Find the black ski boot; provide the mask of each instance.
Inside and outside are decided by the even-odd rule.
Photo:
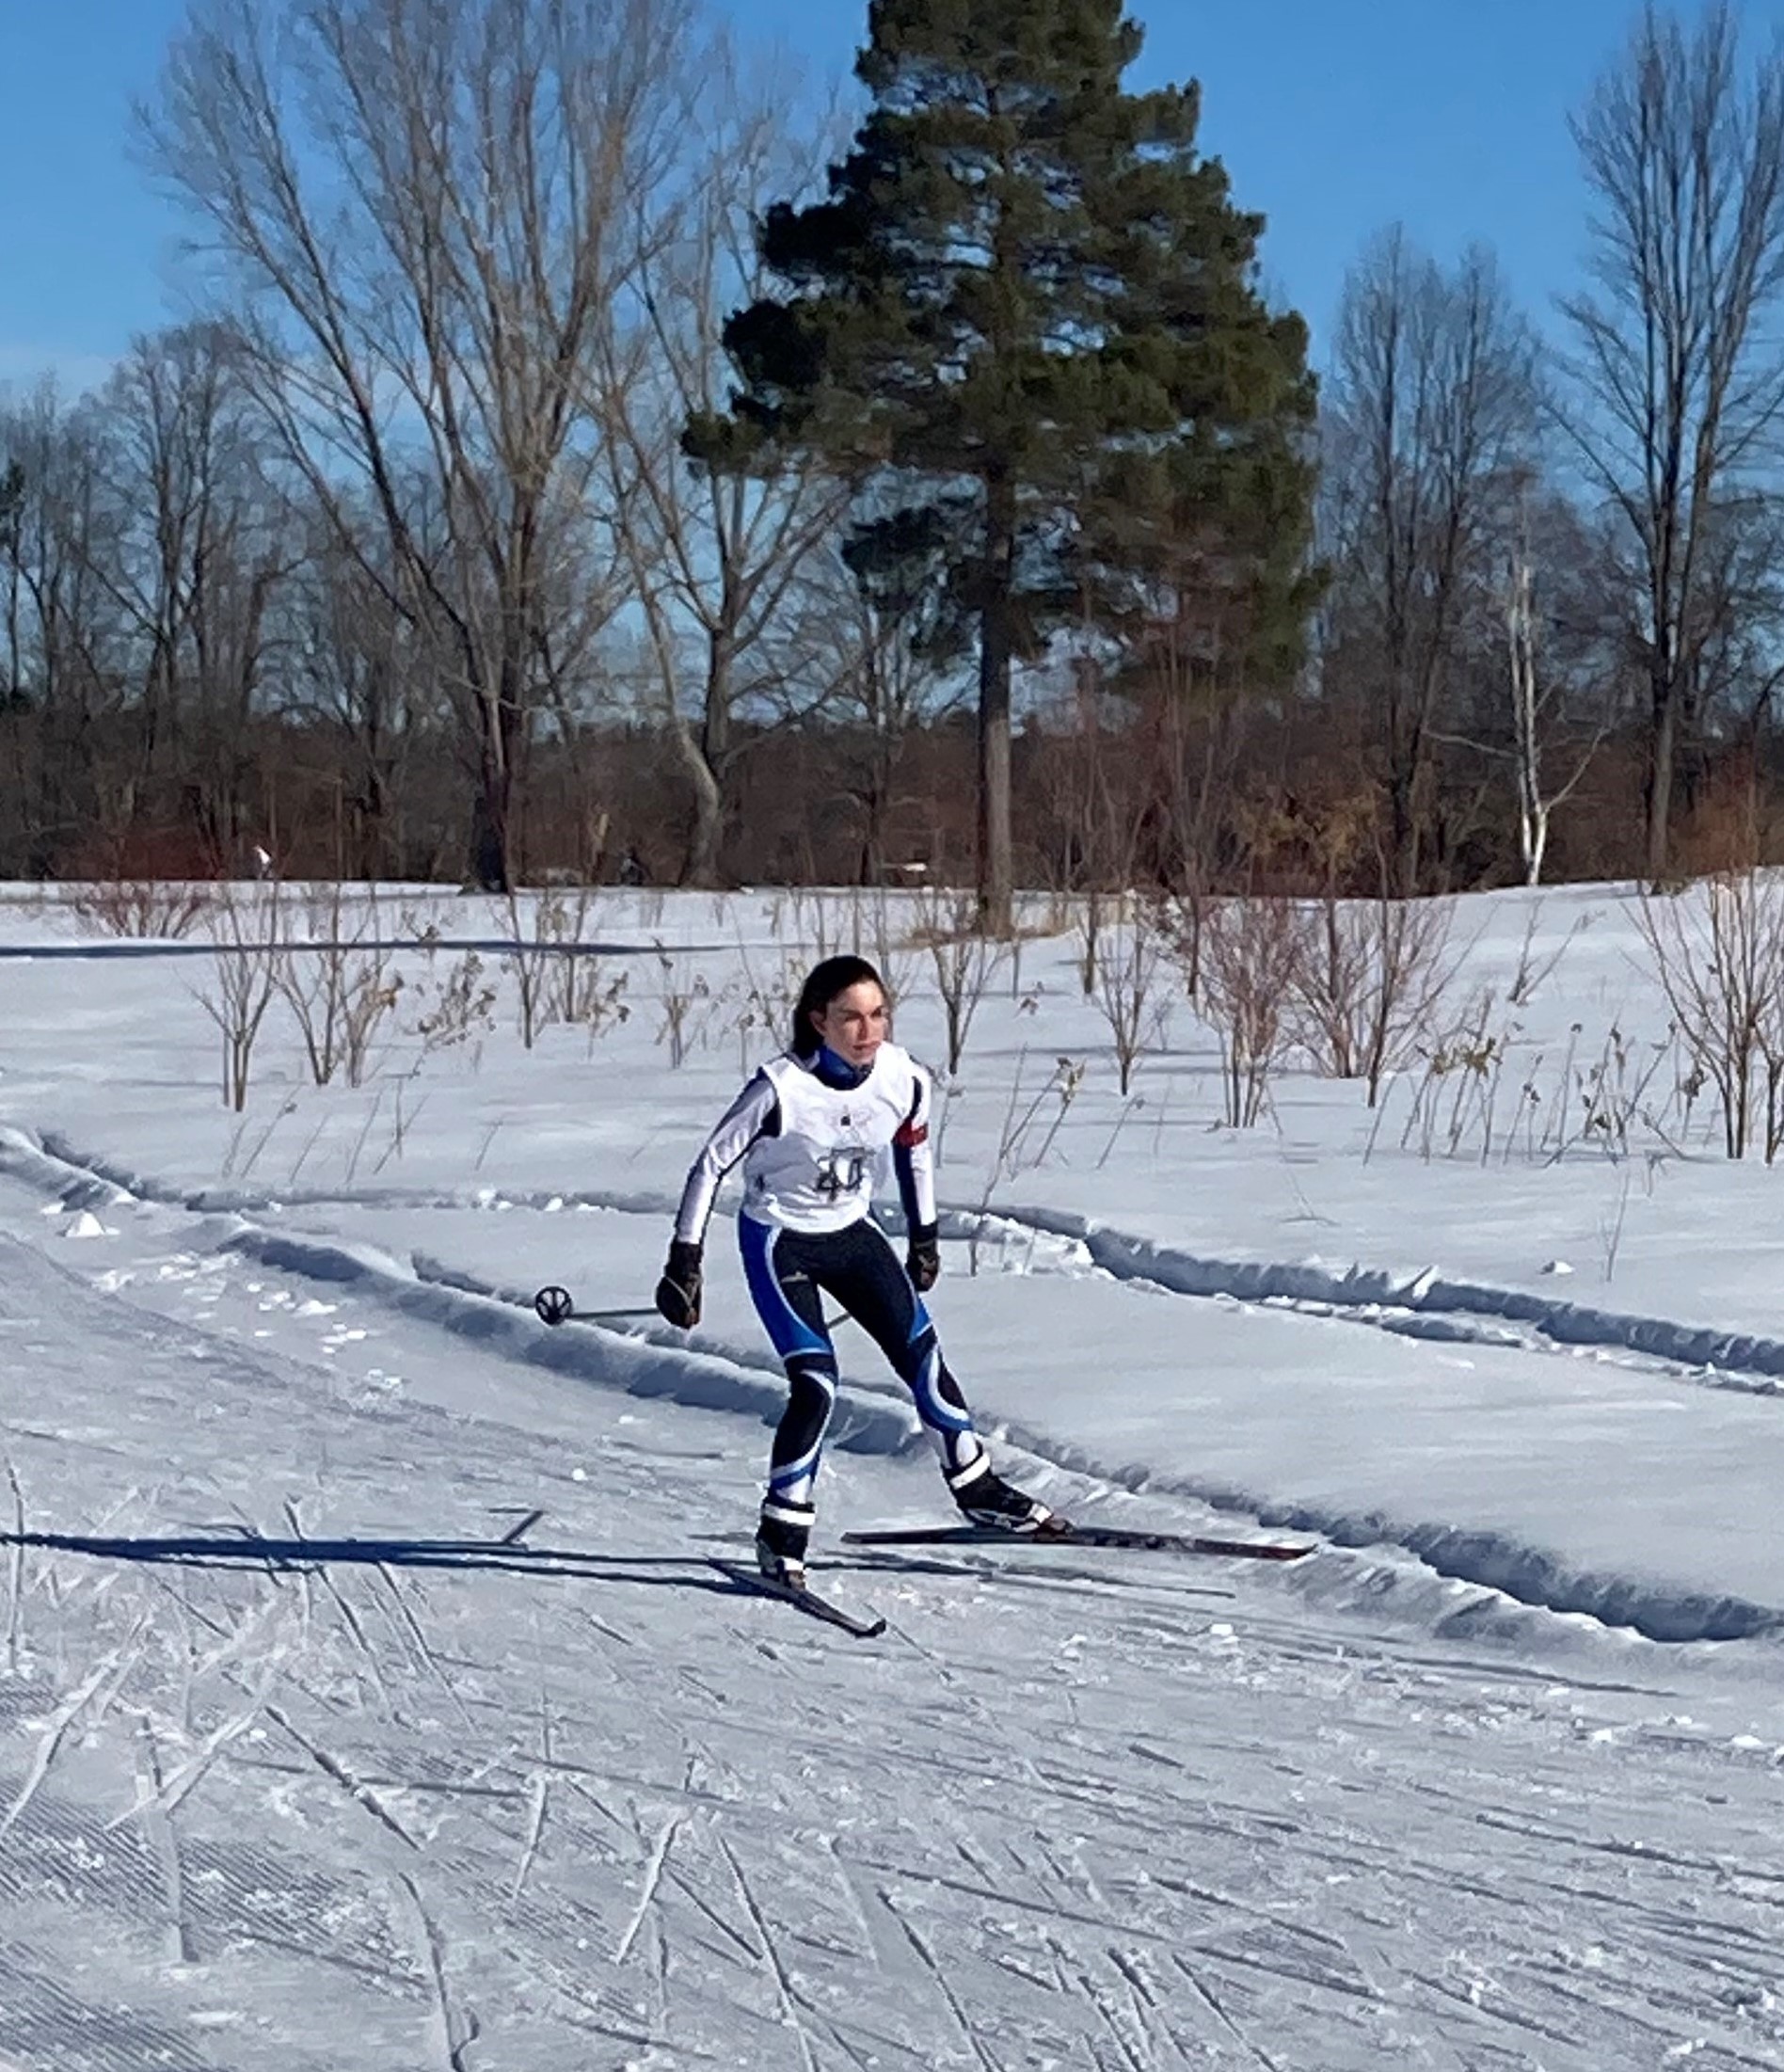
[[[764,1578],[790,1588],[803,1588],[806,1583],[805,1557],[815,1509],[776,1501],[763,1506],[756,1541],[756,1556]]]
[[[982,1456],[959,1476],[949,1477],[949,1488],[965,1520],[972,1524],[1020,1534],[1031,1534],[1041,1530],[1053,1514],[1047,1506],[1000,1477],[990,1468],[988,1456]]]

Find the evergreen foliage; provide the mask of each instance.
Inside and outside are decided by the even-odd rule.
[[[1010,925],[1010,698],[1012,663],[1037,658],[1056,629],[1075,623],[1129,642],[1162,625],[1191,625],[1225,660],[1279,678],[1296,661],[1307,610],[1314,395],[1303,320],[1268,310],[1255,278],[1261,218],[1234,207],[1222,165],[1196,152],[1200,93],[1194,84],[1137,93],[1123,88],[1142,36],[1116,0],[874,0],[856,69],[873,105],[820,202],[774,206],[762,228],[761,254],[787,291],[737,313],[725,335],[743,381],[729,416],[692,423],[688,450],[714,467],[747,467],[788,442],[818,447],[859,486],[864,515],[852,555],[868,581],[877,560],[907,572],[919,542],[940,571],[936,627],[977,632],[980,726],[980,878],[983,919],[994,929]]]

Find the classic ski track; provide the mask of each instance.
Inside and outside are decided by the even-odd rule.
[[[1530,1551],[1486,1535],[1434,1534],[1412,1520],[1390,1525],[1371,1521],[1364,1535],[1374,1544],[1385,1537],[1410,1560],[1432,1575],[1463,1582],[1537,1618],[1555,1613],[1591,1618],[1671,1640],[1692,1638],[1688,1621],[1706,1618],[1696,1593],[1685,1592],[1682,1611],[1664,1593],[1653,1606],[1630,1602],[1618,1591],[1606,1600],[1601,1580],[1530,1561]],[[1235,1307],[1259,1311],[1298,1308],[1293,1297],[1249,1299],[1218,1288],[1180,1290],[1145,1273],[1135,1259],[1147,1252],[1168,1267],[1177,1255],[1098,1226],[1047,1210],[1000,1210],[995,1213],[945,1211],[944,1229],[952,1233],[1008,1227],[1037,1236],[1065,1237],[1091,1248],[1099,1278],[1144,1283],[1166,1293],[1217,1294]],[[626,1214],[657,1213],[655,1198],[586,1190],[577,1195],[492,1192],[489,1202],[470,1202],[438,1189],[396,1189],[380,1196],[343,1197],[339,1190],[316,1190],[310,1201],[375,1206],[379,1201],[448,1209],[499,1205],[503,1202],[542,1206],[550,1202],[597,1204]],[[134,1187],[143,1199],[160,1200],[192,1213],[218,1206],[215,1196],[161,1187],[50,1138],[56,1150],[29,1156],[74,1177],[63,1187]],[[1769,1604],[1731,1597],[1711,1607],[1704,1638],[1759,1638],[1784,1634],[1784,1612]],[[1284,1516],[1263,1501],[1260,1521],[1327,1536],[1327,1564],[1346,1558],[1343,1542],[1357,1537],[1353,1522],[1306,1510]],[[888,1380],[852,1380],[846,1396],[866,1405],[884,1403],[893,1415],[905,1415],[902,1392]],[[1728,1377],[1712,1376],[1635,1350],[1617,1356],[1637,1370],[1718,1384]],[[435,1269],[438,1284],[468,1289],[530,1311],[530,1298],[522,1291],[486,1287],[474,1277]],[[729,1347],[724,1359],[741,1373],[760,1374],[770,1399],[778,1398],[779,1380],[775,1363]],[[1227,1509],[1259,1508],[1256,1493],[1198,1490],[1184,1486],[1175,1494],[1204,1499]],[[1351,1297],[1306,1305],[1307,1322],[1353,1321]],[[1065,1466],[1044,1435],[1011,1427],[1011,1439],[1037,1458]],[[1576,1347],[1544,1340],[1538,1332],[1530,1345],[1516,1344],[1514,1350],[1542,1349],[1556,1357]],[[1239,1278],[1294,1272],[1291,1267],[1264,1266],[1232,1269]],[[1474,1324],[1463,1333],[1489,1351],[1495,1340]],[[28,1171],[14,1175],[42,1189],[51,1174]],[[1771,1347],[1784,1370],[1784,1342],[1749,1340],[1743,1343]],[[1620,1319],[1625,1324],[1654,1328],[1654,1320]],[[21,1156],[15,1146],[6,1156],[16,1170]],[[294,1261],[270,1270],[303,1271]],[[1192,1267],[1211,1265],[1184,1254]],[[847,1442],[839,1421],[836,1444]],[[1773,1393],[1777,1385],[1767,1379],[1761,1393]],[[1084,1474],[1090,1464],[1079,1462],[1074,1472]],[[264,1205],[269,1198],[257,1194],[251,1198]]]
[[[1710,1387],[1784,1396],[1784,1341],[1661,1317],[1602,1313],[1625,1336],[1561,1338],[1545,1329],[1541,1316],[1526,1319],[1480,1309],[1396,1302],[1387,1276],[1362,1269],[1362,1280],[1384,1283],[1378,1293],[1246,1294],[1241,1285],[1186,1289],[1146,1272],[1123,1254],[1152,1251],[1168,1263],[1172,1251],[1076,1215],[1038,1206],[982,1209],[943,1206],[943,1235],[956,1238],[1006,1230],[1087,1245],[1095,1275],[1184,1299],[1222,1300],[1246,1309],[1275,1310],[1402,1335],[1436,1337],[1444,1326],[1456,1326],[1456,1339],[1482,1351],[1507,1349],[1567,1356],[1616,1353],[1618,1365]],[[273,1194],[262,1188],[222,1187],[194,1189],[167,1185],[46,1129],[40,1137],[46,1157],[92,1187],[199,1214],[284,1214],[308,1208],[401,1209],[467,1213],[597,1211],[661,1220],[675,1212],[675,1197],[651,1190],[484,1188],[466,1194],[440,1187],[295,1188]],[[1712,1371],[1690,1358],[1649,1350],[1630,1338],[1655,1329],[1751,1347],[1768,1363],[1744,1369],[1737,1359]],[[1222,1262],[1185,1253],[1190,1264],[1240,1283],[1306,1271],[1288,1261]],[[1518,1290],[1482,1287],[1481,1292],[1543,1309],[1549,1305]],[[454,1283],[492,1296],[502,1292],[461,1275]],[[1552,1307],[1578,1316],[1577,1306],[1556,1301]],[[1058,1271],[1043,1260],[1029,1270]],[[1408,1284],[1439,1279],[1433,1272]]]
[[[1401,1282],[1377,1268],[1311,1269],[1289,1261],[1220,1259],[1141,1238],[1089,1218],[1040,1206],[945,1210],[942,1235],[956,1237],[1011,1233],[1076,1244],[1087,1253],[1092,1276],[1180,1299],[1218,1302],[1243,1310],[1282,1313],[1430,1342],[1461,1344],[1483,1354],[1500,1350],[1608,1359],[1621,1370],[1651,1373],[1714,1390],[1784,1398],[1784,1339],[1618,1311],[1600,1311],[1488,1283],[1449,1283],[1434,1269]],[[1641,1342],[1657,1335],[1728,1355],[1714,1363],[1683,1349],[1666,1352]],[[1043,1257],[1031,1261],[1027,1271],[1084,1277],[1084,1267],[1062,1268]],[[1427,1290],[1447,1287],[1475,1301],[1450,1306],[1427,1298]],[[1266,1286],[1298,1279],[1325,1283],[1318,1294]]]
[[[1670,1602],[1663,1595],[1657,1613],[1617,1601],[1603,1613],[1594,1609],[1601,1598],[1601,1585],[1589,1576],[1578,1590],[1564,1567],[1551,1582],[1546,1565],[1521,1588],[1507,1579],[1506,1561],[1521,1573],[1529,1553],[1513,1542],[1503,1546],[1494,1535],[1433,1534],[1411,1521],[1394,1526],[1373,1519],[1361,1529],[1346,1512],[1330,1517],[1317,1508],[1272,1506],[1250,1494],[1163,1482],[1157,1493],[1187,1498],[1240,1515],[1253,1514],[1265,1524],[1328,1536],[1324,1565],[1355,1559],[1376,1561],[1381,1546],[1392,1545],[1410,1563],[1431,1575],[1469,1585],[1480,1594],[1452,1613],[1452,1621],[1471,1622],[1479,1613],[1540,1620],[1557,1612],[1632,1627],[1651,1638],[1763,1637],[1784,1632],[1784,1611],[1743,1599],[1724,1598],[1712,1606],[1717,1624],[1697,1635],[1680,1631]],[[1107,1493],[1108,1486],[1089,1463],[1075,1463],[1044,1436],[1008,1426],[1008,1442]],[[782,1385],[766,1362],[728,1347],[698,1355],[705,1373],[719,1365],[745,1377],[762,1376],[763,1402],[779,1404]],[[882,1399],[900,1419],[909,1417],[897,1385],[869,1380],[845,1389],[852,1410],[873,1417]],[[1084,1587],[1107,1588],[1122,1571],[1101,1564]],[[1006,1589],[1025,1586],[1008,1563],[1000,1572]],[[304,1275],[303,1266],[284,1260],[265,1270]],[[531,1313],[524,1297],[497,1294],[492,1298]],[[755,1411],[756,1399],[747,1381],[737,1408]],[[846,1420],[839,1418],[835,1445],[847,1446]],[[915,1442],[914,1429],[900,1425],[900,1442]],[[473,1337],[481,1335],[481,1316],[465,1326]],[[1685,1604],[1695,1607],[1701,1593],[1685,1592]],[[677,1348],[659,1348],[659,1357],[677,1358]],[[691,1400],[706,1401],[705,1382]],[[520,1357],[535,1358],[537,1346],[525,1348]],[[1700,1610],[1686,1609],[1685,1618],[1704,1617]],[[457,1331],[460,1323],[448,1318],[446,1328]],[[1049,1584],[1037,1570],[1032,1580]]]
[[[1389,2036],[1411,2034],[1433,2061],[1465,2064],[1535,2036],[1558,2072],[1601,2072],[1703,2037],[1705,2063],[1784,2064],[1762,2022],[1712,1996],[1768,1990],[1763,1956],[1779,1904],[1755,1841],[1772,1801],[1762,1766],[1679,1736],[1582,1754],[1577,1727],[1526,1664],[1380,1649],[1366,1632],[1292,1618],[1268,1577],[1240,1579],[1227,1639],[1139,1571],[1118,1643],[1114,1592],[1031,1589],[1010,1630],[1004,1578],[926,1575],[887,1604],[911,1645],[863,1649],[698,1598],[684,1632],[616,1590],[592,1619],[581,1583],[538,1578],[523,1639],[476,1620],[475,1607],[525,1586],[501,1572],[438,1573],[385,1632],[316,1594],[307,1625],[289,1578],[192,1570],[184,1584],[217,1641],[198,1658],[165,1575],[115,1563],[56,1613],[65,1652],[36,1669],[23,1716],[48,1716],[148,1618],[128,1699],[177,1721],[183,1677],[197,1677],[199,1745],[253,1699],[260,1603],[292,1606],[273,1726],[295,1725],[303,1749],[230,1736],[177,1810],[200,1955],[229,1976],[231,1920],[312,1984],[324,1969],[365,2021],[366,2063],[475,2064],[485,2045],[526,2064],[561,2064],[572,2007],[580,2032],[780,2072],[877,2055],[887,2066],[1016,2065],[1027,2035],[1047,2033],[1065,2062],[1328,2072],[1387,2063]],[[327,1435],[329,1506],[378,1502],[394,1458],[424,1488],[452,1490],[464,1434],[414,1408],[345,1423],[300,1366],[218,1343],[203,1386],[286,1398],[295,1461]],[[133,1837],[130,1880],[78,1879],[39,1914],[90,1942],[98,1917],[159,1924],[152,1852]],[[97,1754],[135,1724],[118,1707],[46,1769],[17,1832],[90,1792]],[[693,1486],[642,1446],[628,1475],[637,1533],[670,1538]],[[406,1876],[436,1939],[368,1937],[374,1898]],[[1682,1806],[1716,1792],[1737,1809],[1726,1852],[1690,1848]],[[545,1472],[549,1444],[479,1426],[516,1485]],[[915,1770],[938,1780],[886,1825],[872,1817],[884,1777]],[[1634,1763],[1648,1783],[1645,1834],[1596,1781]],[[534,1775],[564,1783],[563,1805],[533,1839],[524,1895],[512,1889],[532,1829]],[[553,1750],[517,1731],[521,1690],[551,1689]],[[244,1870],[244,1830],[259,1835],[275,1802],[286,1867]],[[906,1957],[884,1981],[870,1968],[874,1891]],[[119,2072],[144,2061],[118,2044],[56,2070]],[[650,1911],[620,1968],[608,1963],[647,1881]],[[390,1706],[367,1706],[361,1661],[378,1650]],[[1136,1765],[1132,1707],[1143,1698],[1155,1760]],[[32,1505],[48,1494],[49,1438],[27,1463]],[[1134,1973],[1160,1981],[1155,2027],[1144,2026]],[[30,1599],[26,1646],[51,1631],[48,1598]],[[774,1662],[754,1687],[737,1675],[762,1642]],[[1431,1735],[1444,1733],[1453,1771],[1433,1785]],[[32,1557],[44,1578],[79,1571],[73,1556]],[[626,1975],[642,1971],[649,2007],[640,2016]],[[651,1410],[673,1434],[700,1413]]]

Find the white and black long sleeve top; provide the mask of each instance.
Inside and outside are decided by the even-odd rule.
[[[688,1175],[675,1227],[677,1240],[701,1243],[723,1179],[741,1160],[745,1184],[741,1214],[764,1223],[813,1234],[838,1231],[865,1218],[888,1159],[894,1168],[909,1229],[932,1228],[935,1219],[932,1163],[928,1136],[932,1083],[927,1071],[898,1044],[884,1043],[864,1076],[825,1051],[807,1060],[788,1052],[763,1065],[743,1088],[710,1135]]]

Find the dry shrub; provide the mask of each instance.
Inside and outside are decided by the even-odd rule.
[[[1345,901],[1330,898],[1297,911],[1298,951],[1291,973],[1294,1038],[1330,1076],[1366,1080],[1369,1107],[1377,1106],[1383,1076],[1409,1061],[1433,1030],[1455,976],[1456,961],[1447,954],[1454,909],[1449,901]]]
[[[1639,913],[1640,925],[1663,992],[1693,1066],[1715,1090],[1723,1117],[1725,1148],[1729,1158],[1743,1158],[1761,1124],[1767,1163],[1784,1147],[1784,888],[1776,878],[1750,870],[1715,877],[1675,896],[1645,896]]]
[[[978,901],[975,893],[933,888],[917,893],[913,940],[928,949],[946,1019],[948,1075],[958,1073],[970,1028],[980,1001],[1008,956],[1007,946],[980,932]]]
[[[221,1081],[223,1100],[239,1114],[246,1107],[254,1047],[266,1012],[277,993],[282,962],[283,919],[278,885],[263,886],[222,886],[207,919],[215,948],[213,983],[197,996],[218,1030],[221,1043]]]
[[[1201,925],[1201,1008],[1221,1041],[1226,1120],[1234,1127],[1253,1126],[1263,1111],[1270,1077],[1294,1043],[1289,1013],[1300,942],[1296,912],[1291,902],[1271,898],[1208,901]]]
[[[1672,840],[1670,882],[1677,885],[1706,877],[1728,878],[1784,857],[1784,836],[1774,803],[1761,798],[1750,751],[1743,748],[1727,753],[1702,784],[1691,807],[1680,819]]]
[[[120,879],[86,885],[71,900],[73,912],[91,932],[125,938],[178,939],[188,935],[215,907],[219,895],[215,884],[199,882]]]
[[[1110,1031],[1117,1065],[1120,1092],[1124,1096],[1131,1092],[1134,1071],[1141,1055],[1161,1031],[1169,1007],[1156,996],[1159,964],[1171,950],[1172,937],[1159,926],[1154,907],[1135,900],[1127,925],[1115,927],[1104,938],[1096,963],[1093,999]]]
[[[283,950],[276,965],[275,985],[297,1023],[311,1077],[317,1086],[327,1085],[342,1067],[350,1086],[360,1086],[375,1031],[394,1007],[404,980],[392,968],[392,950],[381,940],[381,916],[374,890],[354,898],[337,882],[315,887],[305,900],[306,937]]]
[[[1330,789],[1267,794],[1236,802],[1233,814],[1234,829],[1252,885],[1259,890],[1326,897],[1378,883],[1380,876],[1380,798],[1374,786],[1334,787]]]

